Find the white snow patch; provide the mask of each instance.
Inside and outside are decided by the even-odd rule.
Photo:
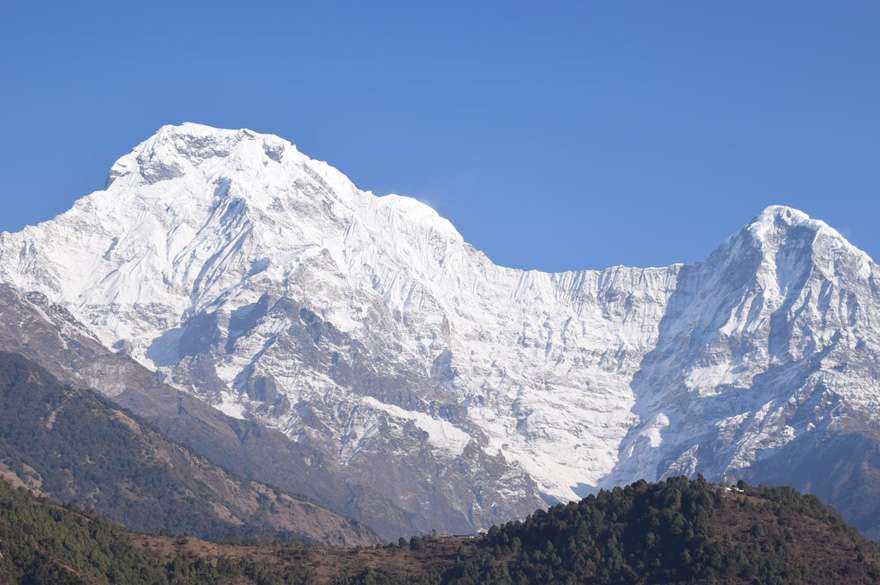
[[[372,397],[363,397],[362,402],[373,409],[380,410],[395,418],[414,422],[416,426],[428,434],[430,444],[453,455],[461,455],[471,438],[467,433],[445,420],[433,417],[425,413],[406,410],[395,405],[384,403]]]

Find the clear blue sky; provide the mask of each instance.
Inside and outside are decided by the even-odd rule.
[[[551,270],[616,264],[651,265],[699,259],[769,203],[789,203],[829,222],[876,258],[880,258],[880,1],[695,1],[403,2],[125,2],[47,3],[7,0],[0,11],[0,229],[12,230],[63,211],[80,195],[101,187],[111,163],[164,123],[193,121],[226,127],[247,127],[283,135],[312,156],[330,161],[365,189],[417,195],[453,221],[468,240],[502,264]]]

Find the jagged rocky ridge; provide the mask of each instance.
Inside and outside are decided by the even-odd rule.
[[[609,484],[701,472],[712,478],[786,479],[786,465],[800,465],[799,484],[837,502],[862,529],[877,530],[876,507],[845,506],[854,490],[880,490],[877,474],[848,474],[822,489],[832,457],[820,455],[845,437],[857,437],[875,450],[880,364],[880,269],[828,225],[787,207],[770,207],[701,263],[644,269],[619,267],[553,274],[500,267],[466,243],[450,223],[413,198],[362,192],[330,165],[307,158],[290,143],[273,136],[186,124],[164,127],[112,166],[107,187],[79,200],[71,210],[50,221],[0,237],[0,279],[21,291],[37,291],[76,317],[104,346],[128,355],[172,384],[237,418],[255,421],[322,455],[323,465],[348,485],[388,495],[405,513],[384,529],[467,531],[526,513],[543,499],[567,500]]]

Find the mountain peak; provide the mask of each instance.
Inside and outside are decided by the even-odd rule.
[[[293,144],[275,135],[258,133],[247,129],[222,129],[200,124],[188,122],[176,125],[163,125],[151,136],[136,146],[133,150],[116,161],[108,176],[107,187],[121,177],[138,177],[148,184],[183,176],[189,168],[199,166],[206,161],[226,158],[237,153],[246,163],[257,164],[267,161],[281,162],[284,157],[290,155],[301,156]]]
[[[258,133],[247,129],[222,129],[196,123],[184,123],[179,125],[165,125],[116,162],[110,172],[107,189],[122,177],[125,181],[114,186],[112,195],[103,195],[106,200],[116,200],[121,192],[139,198],[147,193],[147,198],[160,197],[164,201],[177,200],[176,211],[191,205],[196,197],[202,202],[195,207],[210,212],[221,199],[246,201],[249,208],[260,208],[268,224],[289,221],[297,223],[297,229],[310,229],[330,240],[332,229],[325,225],[304,228],[304,222],[351,222],[353,217],[369,222],[371,214],[380,213],[383,222],[388,221],[439,234],[450,240],[463,240],[454,226],[427,204],[415,198],[392,194],[379,197],[357,188],[344,174],[327,163],[309,158],[288,141],[275,135]],[[281,212],[285,209],[297,211],[284,220]]]
[[[816,231],[830,227],[824,222],[812,219],[808,214],[798,209],[783,205],[769,205],[748,225],[747,229],[757,236],[764,235],[774,230],[785,230],[798,227],[806,227],[812,231]]]
[[[157,144],[171,144],[179,148],[188,146],[193,143],[202,145],[213,144],[221,145],[236,144],[244,140],[267,140],[271,142],[280,142],[293,146],[290,142],[276,135],[260,133],[246,128],[232,129],[215,127],[203,124],[191,122],[184,122],[179,124],[167,124],[162,126],[151,136],[137,146],[134,151],[142,150],[146,146],[153,146]]]
[[[826,256],[831,253],[840,254],[854,259],[860,263],[874,264],[871,257],[848,241],[845,236],[825,222],[811,217],[803,211],[784,205],[769,205],[761,214],[756,217],[736,236],[734,240],[746,240],[758,245],[765,256],[777,254],[782,248],[798,247],[812,250],[820,256]]]

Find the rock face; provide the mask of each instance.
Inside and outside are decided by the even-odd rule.
[[[701,264],[642,269],[625,267],[553,274],[500,267],[466,243],[450,223],[414,198],[364,193],[328,164],[309,159],[288,142],[273,136],[187,124],[165,127],[114,164],[105,189],[80,199],[71,210],[43,224],[0,236],[0,279],[21,291],[39,292],[84,325],[102,345],[127,355],[174,385],[236,418],[255,421],[318,453],[344,484],[385,495],[404,511],[381,531],[468,531],[529,512],[543,500],[569,500],[603,486],[672,475],[702,473],[712,478],[753,477],[762,462],[799,445],[830,440],[844,429],[872,437],[880,393],[880,268],[827,225],[791,208],[770,207]]]

